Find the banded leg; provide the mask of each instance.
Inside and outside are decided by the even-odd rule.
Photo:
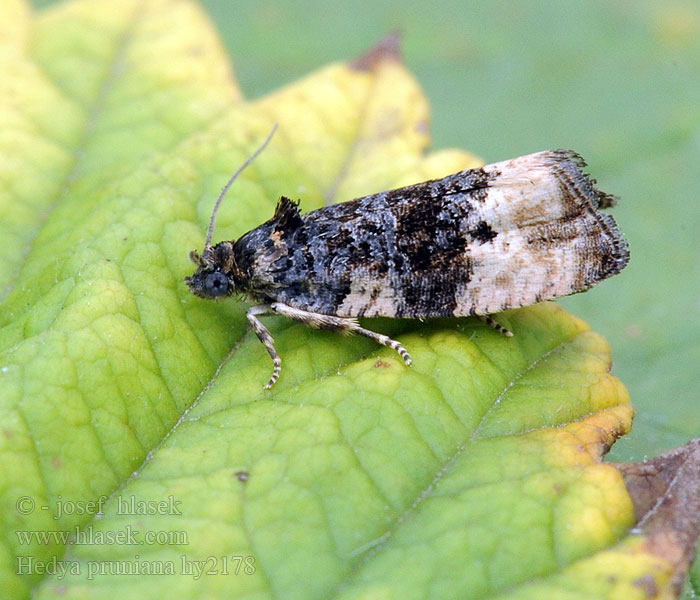
[[[246,316],[258,338],[266,348],[273,361],[273,371],[268,381],[263,389],[270,389],[279,377],[281,369],[281,360],[274,347],[274,339],[266,328],[257,317],[263,315],[273,312],[270,306],[266,305],[256,305],[247,310]]]
[[[283,303],[275,302],[270,305],[271,309],[276,313],[314,328],[331,330],[347,334],[358,334],[366,337],[397,352],[407,366],[413,362],[406,349],[397,341],[386,336],[361,327],[354,318],[346,318],[320,314],[291,307]]]
[[[501,333],[507,337],[512,337],[513,333],[509,330],[501,325],[493,319],[488,315],[475,315],[481,320],[497,331]]]

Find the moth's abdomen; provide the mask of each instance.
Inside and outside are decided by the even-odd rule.
[[[613,219],[597,210],[613,203],[612,197],[596,189],[593,182],[581,170],[582,160],[568,151],[545,151],[415,185],[316,210],[302,216],[296,227],[283,235],[287,254],[265,264],[270,275],[275,298],[299,309],[340,316],[432,317],[453,315],[488,314],[582,291],[623,269],[628,259],[627,247]]]

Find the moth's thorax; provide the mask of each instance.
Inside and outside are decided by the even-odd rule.
[[[275,299],[277,289],[279,285],[279,273],[294,268],[288,261],[290,246],[296,243],[291,237],[292,231],[281,228],[278,220],[273,219],[250,231],[237,240],[232,248],[237,271],[236,276],[239,290],[256,301],[265,301]]]

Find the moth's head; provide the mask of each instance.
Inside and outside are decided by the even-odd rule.
[[[189,252],[189,258],[197,267],[193,275],[185,278],[185,282],[189,287],[191,292],[197,296],[208,299],[224,298],[231,295],[235,292],[235,283],[233,277],[233,260],[232,245],[228,242],[223,242],[213,247],[205,248],[201,255],[197,250]]]
[[[217,211],[227,191],[238,176],[262,151],[270,141],[278,125],[275,124],[263,143],[236,171],[229,179],[223,188],[213,208],[202,253],[195,251],[190,252],[189,258],[198,267],[193,275],[185,278],[185,282],[189,287],[192,293],[202,298],[213,299],[226,297],[235,293],[236,289],[234,276],[238,272],[231,242],[222,242],[211,247],[211,241],[213,233]]]

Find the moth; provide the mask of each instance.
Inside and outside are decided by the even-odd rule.
[[[258,317],[274,312],[311,327],[365,336],[396,351],[407,365],[412,364],[410,355],[398,341],[360,326],[359,317],[416,318],[478,316],[506,335],[513,335],[488,315],[583,291],[621,271],[629,260],[628,246],[613,218],[599,211],[614,205],[616,198],[596,188],[595,181],[583,172],[584,160],[572,150],[548,150],[460,172],[444,177],[301,213],[297,202],[281,196],[271,219],[234,240],[211,245],[216,213],[223,197],[239,173],[264,149],[275,131],[274,127],[265,142],[230,178],[215,203],[202,253],[190,252],[196,271],[184,280],[195,295],[211,299],[240,294],[255,303],[246,313],[249,324],[272,358],[274,368],[265,388],[269,389],[278,379],[282,366],[271,335]]]

